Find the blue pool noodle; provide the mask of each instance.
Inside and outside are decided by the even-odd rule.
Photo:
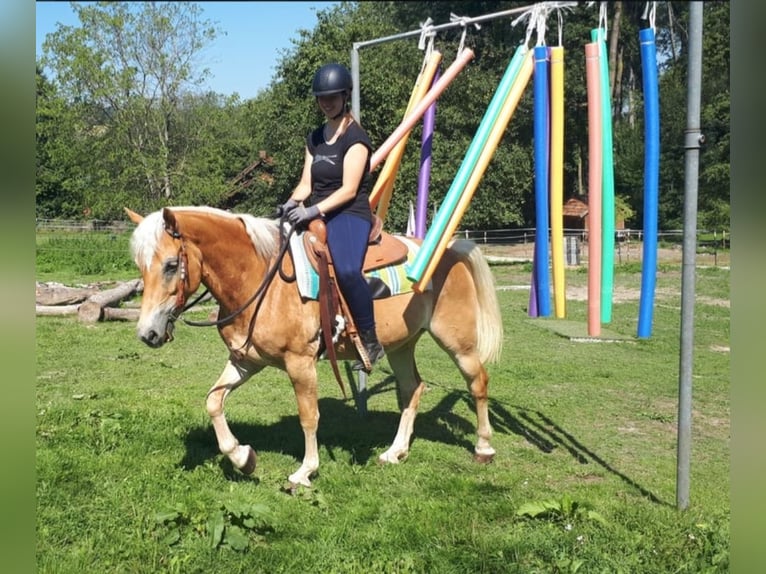
[[[643,239],[643,259],[637,337],[642,338],[650,337],[652,328],[657,264],[657,237],[659,166],[660,151],[658,77],[654,28],[647,28],[639,31],[644,97],[645,138]]]

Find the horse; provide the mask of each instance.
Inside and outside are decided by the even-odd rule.
[[[174,324],[201,285],[219,304],[217,329],[229,353],[223,371],[206,396],[206,405],[220,450],[242,474],[251,475],[256,469],[256,453],[250,445],[240,443],[228,426],[223,407],[229,394],[267,366],[285,370],[292,384],[305,441],[304,456],[299,468],[288,477],[290,488],[309,487],[319,467],[317,436],[319,418],[317,364],[321,338],[318,302],[301,296],[292,276],[293,260],[285,252],[280,220],[232,213],[207,206],[167,207],[144,216],[125,208],[130,220],[137,224],[130,239],[130,252],[143,278],[143,294],[136,332],[139,340],[156,349],[173,339]],[[503,342],[503,327],[493,277],[485,257],[474,243],[460,238],[452,242],[439,261],[428,288],[374,300],[376,330],[396,382],[400,420],[393,442],[378,458],[379,463],[398,463],[408,456],[417,411],[424,386],[414,360],[415,345],[426,330],[456,365],[474,399],[477,419],[477,436],[473,456],[477,462],[488,463],[496,453],[490,442],[492,432],[488,411],[488,376],[485,365],[499,358]],[[343,333],[337,341],[336,355],[339,360],[354,360],[354,347]]]

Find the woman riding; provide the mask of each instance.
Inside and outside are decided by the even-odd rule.
[[[327,232],[327,243],[333,262],[337,282],[355,322],[371,365],[384,356],[384,351],[376,335],[372,295],[363,273],[363,265],[372,223],[372,215],[369,202],[371,145],[368,135],[349,111],[349,103],[352,87],[351,75],[347,68],[337,63],[329,63],[318,69],[313,78],[312,91],[320,110],[327,120],[308,135],[302,176],[287,202],[280,207],[280,211],[294,226],[304,226],[319,216],[324,220]],[[352,370],[366,370],[362,361],[358,360],[352,365]],[[303,205],[307,199],[311,205]]]

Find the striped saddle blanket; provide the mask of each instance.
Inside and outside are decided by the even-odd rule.
[[[374,298],[379,298],[412,292],[412,282],[407,276],[419,248],[419,244],[403,236],[395,236],[407,246],[407,257],[403,262],[386,266],[366,272],[365,275],[372,288]],[[290,238],[290,248],[292,255],[299,292],[303,298],[317,300],[319,293],[319,275],[313,267],[305,249],[303,234],[293,233]]]

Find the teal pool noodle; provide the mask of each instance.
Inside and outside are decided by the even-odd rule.
[[[615,218],[614,172],[613,157],[613,137],[607,48],[602,28],[591,29],[591,41],[599,43],[602,55],[600,62],[602,117],[602,164],[602,259],[601,282],[601,323],[611,323],[612,311],[614,268]]]
[[[471,175],[490,133],[515,81],[527,50],[526,45],[519,45],[516,50],[486,111],[454,179],[424,238],[420,248],[406,276],[415,283],[420,280],[449,221]]]

